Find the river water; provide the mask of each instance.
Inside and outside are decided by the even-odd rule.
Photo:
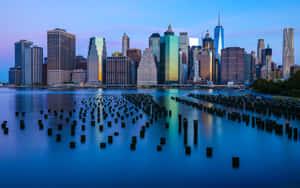
[[[120,187],[187,187],[212,186],[218,187],[226,185],[231,186],[246,186],[269,185],[274,186],[293,185],[300,185],[300,141],[291,140],[284,136],[280,136],[253,128],[220,117],[214,116],[170,99],[172,95],[197,101],[188,97],[188,93],[206,93],[213,94],[217,91],[209,90],[185,90],[173,89],[161,90],[151,89],[129,90],[69,90],[9,89],[1,88],[0,93],[0,122],[8,121],[9,134],[5,135],[1,128],[0,133],[0,187],[22,186],[39,187],[109,187],[113,186]],[[88,123],[79,123],[74,138],[70,134],[70,124],[59,120],[49,114],[49,119],[44,119],[40,114],[40,110],[54,109],[67,111],[76,110],[71,120],[78,120],[78,111],[82,106],[81,101],[90,97],[111,96],[119,96],[126,93],[147,93],[153,95],[155,100],[172,111],[172,116],[159,120],[146,130],[145,138],[139,139],[139,133],[141,128],[150,117],[144,116],[133,125],[130,119],[125,119],[126,128],[121,128],[119,121],[110,128],[105,126],[104,131],[100,132],[97,126],[93,127]],[[183,134],[178,134],[178,113],[187,118],[189,123],[188,134],[188,144],[191,148],[191,155],[186,155]],[[193,120],[199,120],[198,142],[196,146],[193,141]],[[107,138],[115,132],[119,132],[119,136],[114,136],[113,144],[108,144],[104,150],[99,147],[99,142],[107,142]],[[138,136],[136,151],[130,151],[131,136]],[[159,145],[160,137],[166,137],[166,142],[161,152],[156,152],[156,146]],[[240,168],[232,168],[232,157],[240,157]],[[213,157],[206,157],[206,147],[213,147]],[[240,95],[239,91],[222,91],[221,93],[231,95]],[[44,129],[40,130],[38,126],[38,119],[43,120]],[[76,148],[71,150],[68,144],[72,141],[76,141]],[[291,126],[300,128],[300,121],[292,121]],[[25,123],[25,129],[21,131],[19,121],[23,119]],[[53,128],[53,136],[47,136],[47,128]],[[61,142],[56,142],[55,134],[62,134]],[[80,138],[82,134],[86,135],[86,143],[80,143]],[[15,112],[26,112],[25,116],[16,117]],[[63,124],[63,130],[56,129],[59,123]],[[286,123],[285,119],[275,119],[279,122]],[[167,130],[164,122],[169,122],[170,126]],[[86,125],[86,130],[81,130],[80,125]],[[111,117],[103,122],[109,121]]]

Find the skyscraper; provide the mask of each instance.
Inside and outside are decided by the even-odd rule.
[[[128,57],[122,56],[115,56],[111,57],[107,57],[106,59],[105,72],[105,78],[104,82],[106,85],[115,86],[120,86],[135,85],[136,81],[132,75],[132,71],[135,67],[135,65],[133,61]]]
[[[130,39],[125,32],[122,39],[122,52],[123,56],[127,56],[127,51],[130,47]]]
[[[241,84],[245,82],[245,51],[243,48],[235,47],[228,47],[230,48],[225,48],[222,50],[221,63],[221,83],[226,84],[229,82],[233,82],[239,84]]]
[[[294,29],[292,28],[285,28],[283,34],[283,71],[283,75],[284,79],[288,79],[290,75],[290,68],[295,64],[294,39]]]
[[[43,82],[43,48],[36,46],[35,46],[31,48],[31,68],[32,66],[31,75],[32,73],[31,77],[32,81],[31,79],[32,84],[34,84],[41,85]]]
[[[220,60],[221,55],[221,51],[224,47],[224,30],[221,24],[220,17],[220,12],[219,14],[218,20],[218,24],[215,28],[214,33],[214,41],[215,57],[216,59]]]
[[[143,55],[141,59],[140,63],[138,67],[137,74],[137,84],[140,85],[144,86],[149,85],[157,85],[157,67],[155,61],[155,57],[150,48],[148,48],[144,50]]]
[[[214,42],[212,38],[210,36],[208,30],[205,36],[205,38],[203,38],[202,48],[205,49],[213,49],[214,47]]]
[[[262,50],[262,60],[261,65],[262,63],[261,73],[261,77],[268,80],[269,79],[271,79],[272,69],[272,50],[269,46],[268,44],[267,48]]]
[[[21,83],[26,85],[30,85],[32,84],[31,75],[32,66],[31,65],[31,46],[33,43],[34,42],[23,40],[20,41],[15,43],[15,67],[20,67],[21,69]]]
[[[265,47],[264,39],[259,39],[258,41],[257,52],[257,56],[258,62],[256,63],[260,64],[262,60],[262,50],[266,48]]]
[[[104,38],[95,37],[91,37],[90,40],[88,55],[88,82],[91,84],[98,84],[103,82],[104,75],[104,70],[106,54],[106,43]]]
[[[141,60],[141,50],[139,49],[133,48],[131,48],[127,50],[127,56],[131,58],[133,62],[134,61],[136,65],[137,66],[138,66]]]
[[[199,72],[199,63],[197,59],[198,54],[200,53],[202,48],[200,47],[202,46],[191,46],[189,49],[189,55],[188,72],[188,80],[195,80],[193,81],[197,80],[198,82],[199,78],[199,74],[197,72]],[[196,73],[198,74],[196,75],[195,73]],[[195,78],[196,77],[196,80]]]
[[[160,46],[160,58],[159,81],[161,84],[178,83],[179,81],[179,61],[178,63],[179,57],[179,40],[178,36],[175,36],[173,31],[172,30],[171,25],[169,25],[168,30],[165,32],[163,37],[161,37]]]
[[[189,61],[188,60],[188,52],[189,40],[188,33],[186,32],[181,32],[179,36],[179,47],[183,54],[185,54],[186,58],[185,62]]]
[[[213,81],[213,55],[212,51],[208,50],[204,50],[199,53],[197,57],[198,63],[198,72],[199,78],[204,81]]]
[[[188,79],[188,61],[186,53],[184,52],[180,49],[179,52],[179,83],[182,84],[186,84]]]
[[[179,47],[181,54],[180,52],[179,67],[180,79],[180,84],[184,84],[185,83],[187,79],[185,74],[187,74],[186,70],[182,70],[180,69],[185,69],[188,63],[189,45],[189,40],[188,33],[186,32],[181,32],[179,36]]]
[[[154,55],[157,66],[158,67],[159,67],[160,57],[160,34],[158,33],[153,33],[149,38],[149,47],[152,51],[152,52]]]
[[[75,35],[66,32],[66,30],[60,29],[55,29],[47,32],[47,47],[48,49],[47,54],[48,52],[47,79],[48,85],[55,84],[62,84],[66,82],[71,82],[71,73],[75,66]]]
[[[244,61],[245,65],[244,72],[244,77],[245,83],[250,84],[251,80],[251,56],[253,55],[246,53],[245,52]]]

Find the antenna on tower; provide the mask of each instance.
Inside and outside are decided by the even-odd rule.
[[[220,15],[220,11],[219,9],[218,16],[218,26],[221,26]]]

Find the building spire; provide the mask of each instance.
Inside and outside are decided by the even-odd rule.
[[[218,16],[218,26],[221,26],[220,15],[220,11],[219,9]]]
[[[172,28],[170,23],[168,27],[168,32],[172,32]]]

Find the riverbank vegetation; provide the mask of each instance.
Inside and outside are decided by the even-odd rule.
[[[281,81],[282,80],[277,81],[261,79],[256,80],[251,86],[251,88],[258,92],[260,92],[266,94],[278,95],[296,97],[300,97],[300,71],[299,71],[294,74],[287,80]]]

